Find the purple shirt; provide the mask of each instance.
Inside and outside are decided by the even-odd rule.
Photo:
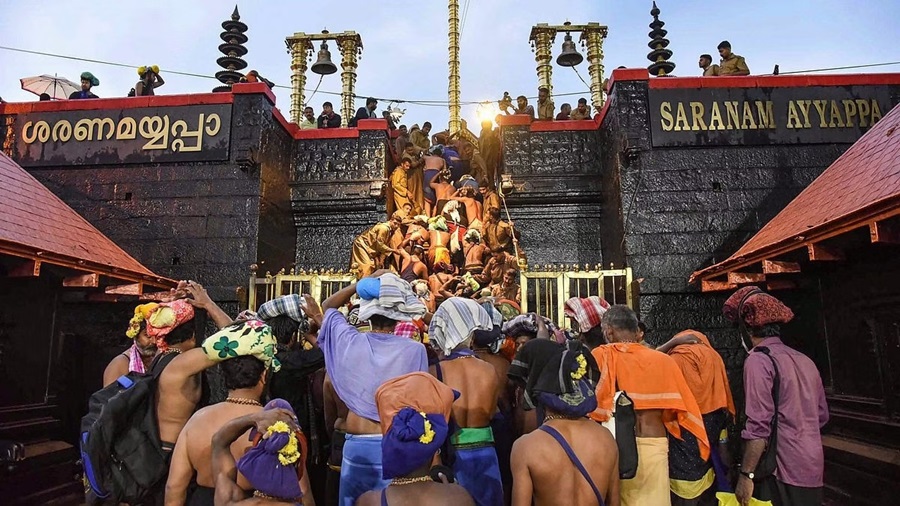
[[[830,419],[821,377],[814,363],[805,355],[785,345],[778,337],[765,338],[758,346],[768,347],[778,367],[780,376],[779,411],[776,477],[785,484],[803,487],[823,487],[824,459],[820,429]],[[767,439],[771,431],[771,420],[774,413],[772,386],[774,379],[774,369],[770,360],[762,352],[752,352],[744,362],[744,377],[747,421],[741,437],[746,440]]]
[[[423,345],[407,338],[389,334],[361,332],[348,322],[340,312],[334,309],[327,309],[318,336],[318,345],[323,352],[327,371],[337,394],[352,412],[369,420],[380,421],[375,401],[375,391],[386,381],[411,372],[428,372],[427,356]]]

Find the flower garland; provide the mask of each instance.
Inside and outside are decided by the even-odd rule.
[[[576,361],[579,367],[574,371],[570,373],[571,378],[575,380],[579,380],[586,374],[587,370],[587,362],[583,354],[576,355]]]
[[[148,304],[139,305],[135,308],[133,317],[129,320],[129,326],[126,332],[126,336],[131,339],[135,339],[140,332],[140,326],[153,312],[159,305],[155,303],[146,303]]]
[[[424,419],[424,431],[423,435],[419,437],[419,442],[423,444],[430,444],[433,440],[436,434],[432,427],[431,422],[427,419],[427,415],[423,412],[418,412]]]
[[[266,438],[270,437],[277,432],[288,434],[289,438],[288,442],[278,451],[278,458],[280,463],[285,466],[291,465],[297,462],[301,456],[296,435],[285,422],[278,421],[267,429],[266,434]]]

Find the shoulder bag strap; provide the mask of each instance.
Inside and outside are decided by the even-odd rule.
[[[539,429],[552,436],[558,443],[566,453],[573,464],[587,481],[597,498],[600,506],[606,506],[602,495],[587,471],[566,440],[559,432],[552,427],[543,424]]]

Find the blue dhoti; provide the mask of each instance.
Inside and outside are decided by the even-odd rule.
[[[463,428],[451,436],[451,441],[455,454],[453,469],[457,483],[467,490],[477,506],[502,506],[504,502],[503,488],[497,454],[493,444],[493,439],[491,427],[484,428]]]
[[[347,434],[343,450],[343,459],[341,464],[339,502],[340,506],[353,506],[358,498],[366,492],[386,488],[391,480],[382,479],[382,435],[359,435]]]

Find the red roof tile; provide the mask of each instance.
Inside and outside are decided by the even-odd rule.
[[[735,253],[723,262],[696,272],[691,277],[692,281],[724,273],[806,245],[804,239],[814,235],[820,236],[833,231],[849,230],[867,224],[872,218],[872,211],[900,213],[900,107],[895,107],[879,121],[777,215]]]
[[[108,276],[136,282],[141,281],[157,286],[168,286],[175,283],[155,274],[141,264],[98,230],[5,154],[0,151],[0,252],[13,253],[39,259],[44,262],[62,265],[83,267],[84,271],[96,271]]]

